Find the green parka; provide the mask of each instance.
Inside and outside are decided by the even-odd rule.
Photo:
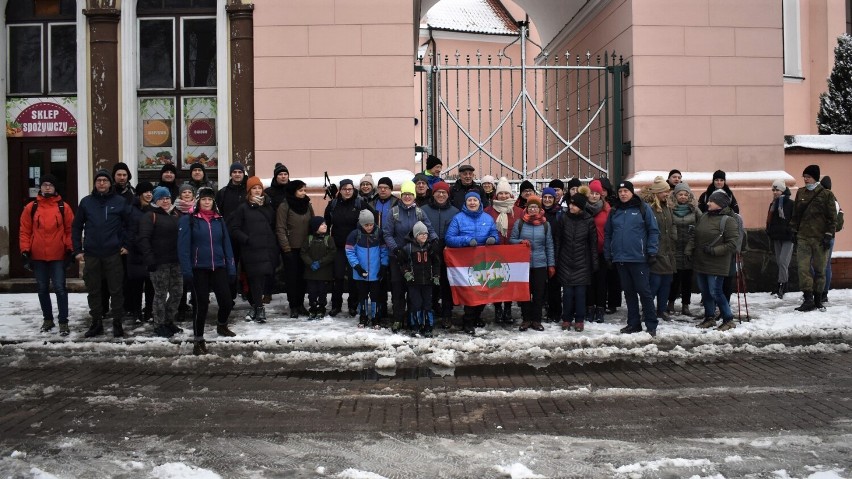
[[[696,225],[694,236],[687,247],[687,251],[693,251],[693,270],[698,273],[721,276],[729,276],[731,265],[739,234],[738,222],[730,208],[726,207],[718,212],[708,212],[700,216]],[[723,216],[727,216],[724,233],[720,229]],[[704,245],[710,245],[710,255],[704,251]]]
[[[790,223],[790,229],[800,238],[820,239],[826,234],[834,236],[836,228],[837,209],[835,196],[832,191],[825,188],[818,182],[816,188],[811,192],[804,187],[797,189],[792,219]]]

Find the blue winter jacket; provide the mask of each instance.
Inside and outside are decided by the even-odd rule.
[[[419,220],[416,213],[417,206],[413,202],[411,206],[406,206],[400,201],[397,205],[386,211],[381,222],[382,226],[381,230],[384,236],[384,241],[388,248],[393,251],[405,245],[406,239],[416,223],[421,220],[427,228],[429,236],[429,242],[438,238],[427,215],[421,210],[421,217]],[[399,221],[394,220],[393,214],[394,210],[398,210]]]
[[[518,219],[514,224],[509,240],[510,244],[519,244],[523,240],[528,240],[530,244],[531,248],[530,268],[541,268],[555,266],[554,242],[552,232],[553,226],[547,223],[539,225],[534,225],[523,222],[523,219]]]
[[[635,196],[625,204],[617,200],[611,210],[604,228],[604,246],[603,253],[605,260],[613,262],[638,263],[645,262],[648,256],[657,254],[659,245],[659,229],[652,209],[637,196]],[[645,209],[644,216],[640,211],[640,207]]]
[[[203,269],[212,270],[227,268],[228,276],[236,277],[236,270],[233,252],[228,230],[223,217],[217,215],[209,222],[194,213],[180,217],[178,229],[178,254],[182,275],[191,278],[193,269]]]
[[[345,253],[348,261],[353,270],[353,277],[355,280],[378,281],[381,266],[387,266],[389,260],[388,251],[381,233],[378,229],[374,229],[373,233],[367,234],[360,225],[356,230],[352,231],[347,238],[345,246]],[[368,277],[364,278],[353,268],[360,264],[362,268],[368,272]]]
[[[131,235],[129,222],[131,213],[131,205],[121,196],[115,193],[114,188],[110,188],[106,194],[100,194],[95,190],[81,200],[72,225],[72,242],[75,255],[81,253],[92,257],[105,258],[119,253],[122,247],[130,251],[130,246],[135,239]]]
[[[499,235],[493,218],[484,212],[480,203],[480,208],[476,211],[471,211],[465,207],[451,221],[448,228],[445,240],[447,246],[455,248],[470,246],[470,240],[475,239],[478,246],[484,246],[488,238],[494,238],[495,242],[499,240]]]

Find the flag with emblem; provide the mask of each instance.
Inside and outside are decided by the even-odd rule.
[[[456,248],[445,248],[444,253],[450,286],[455,304],[471,306],[510,301],[530,301],[529,278],[530,247],[526,245],[495,245],[487,246]]]

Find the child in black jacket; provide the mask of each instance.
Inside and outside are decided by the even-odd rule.
[[[327,233],[327,226],[323,217],[316,216],[309,219],[309,235],[306,242],[301,248],[300,255],[306,266],[304,274],[309,303],[309,320],[322,319],[326,313],[328,283],[334,280],[333,271],[336,249],[333,239]]]
[[[432,337],[434,322],[432,307],[432,286],[440,284],[440,262],[438,254],[434,252],[428,243],[428,230],[424,223],[419,221],[414,225],[406,245],[401,249],[399,261],[405,279],[407,284],[409,299],[410,322],[412,335],[420,333],[425,337]]]

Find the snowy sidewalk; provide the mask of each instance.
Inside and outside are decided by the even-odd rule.
[[[117,362],[146,362],[154,359],[165,360],[173,365],[190,367],[200,362],[215,363],[266,364],[286,369],[333,370],[375,369],[391,375],[398,368],[426,367],[437,373],[450,374],[457,366],[485,364],[527,364],[539,366],[562,361],[645,360],[683,360],[720,357],[739,352],[757,355],[849,351],[852,334],[852,312],[849,308],[852,290],[832,290],[826,312],[801,313],[794,310],[801,300],[800,293],[790,293],[781,301],[765,293],[748,294],[749,310],[752,320],[726,332],[696,329],[697,320],[676,315],[671,322],[661,322],[656,339],[645,333],[622,335],[617,332],[625,323],[625,307],[608,317],[604,324],[588,323],[583,333],[561,331],[560,325],[547,323],[545,332],[528,331],[524,333],[492,324],[478,329],[475,337],[436,329],[436,338],[414,338],[384,330],[357,330],[356,320],[347,315],[310,322],[305,319],[288,319],[284,296],[279,294],[267,308],[269,320],[266,324],[245,323],[242,319],[244,308],[232,313],[232,328],[238,335],[233,338],[220,338],[215,333],[215,313],[211,311],[206,334],[212,355],[202,357],[191,356],[191,323],[181,323],[186,331],[169,340],[153,336],[150,323],[136,329],[126,328],[125,340],[115,341],[108,334],[92,340],[83,338],[88,311],[84,294],[70,294],[71,336],[62,339],[57,332],[43,333],[38,331],[42,320],[36,294],[6,294],[0,306],[0,350],[8,357],[25,358],[28,353],[46,352],[57,360],[73,361],[75,356],[108,355]],[[698,295],[693,295],[693,310],[697,310]],[[483,316],[490,321],[490,307]]]

